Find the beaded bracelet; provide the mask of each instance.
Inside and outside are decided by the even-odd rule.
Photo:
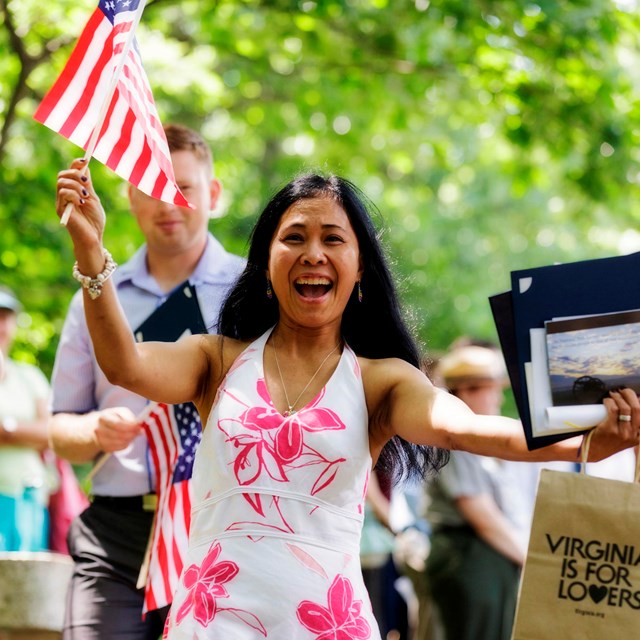
[[[103,248],[103,252],[105,259],[105,265],[102,271],[94,277],[86,276],[80,272],[77,261],[73,264],[72,277],[80,283],[83,288],[87,289],[89,295],[92,300],[96,299],[101,295],[103,286],[116,269],[117,264],[113,259],[109,251]]]

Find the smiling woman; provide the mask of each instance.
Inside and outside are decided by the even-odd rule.
[[[220,334],[247,341],[280,322],[308,332],[311,323],[313,335],[330,332],[335,335],[333,341],[342,340],[361,356],[372,358],[397,357],[419,368],[420,354],[416,342],[404,322],[394,283],[372,221],[374,206],[356,186],[341,177],[310,174],[295,179],[274,196],[262,212],[252,233],[247,267],[222,310],[219,323]],[[378,465],[396,477],[403,475],[423,475],[443,464],[447,454],[437,450],[418,446],[396,437],[381,452]],[[288,359],[285,369],[292,378],[299,377],[303,385],[306,380],[295,365],[306,366],[310,376],[313,370],[308,349],[304,348],[299,356],[300,364]],[[319,278],[328,285],[320,295],[302,291],[302,283],[315,284]],[[305,314],[301,325],[296,324],[293,308]],[[274,296],[264,295],[269,286],[273,286]],[[280,282],[271,284],[275,272]]]
[[[85,313],[98,362],[110,381],[151,399],[171,403],[194,401],[205,427],[194,465],[189,549],[165,633],[170,640],[218,638],[251,639],[261,637],[306,640],[328,636],[363,640],[380,638],[363,581],[358,551],[371,466],[378,465],[399,477],[438,470],[447,459],[446,447],[517,459],[575,459],[580,438],[528,453],[521,425],[512,419],[474,414],[460,399],[434,387],[419,368],[419,351],[402,317],[394,285],[363,195],[346,179],[310,174],[293,180],[273,197],[260,216],[252,234],[247,265],[221,311],[218,336],[189,336],[174,343],[136,343],[120,311],[111,280],[105,282],[97,299],[85,298]],[[82,203],[72,170],[59,183],[58,214],[70,200],[82,211],[67,225],[82,273],[104,264],[101,242],[103,216],[97,195]],[[595,430],[591,451],[600,458],[637,443],[640,407],[636,394],[624,390],[607,398],[608,416]],[[634,416],[631,423],[617,421],[618,413]],[[273,590],[278,589],[278,607],[273,606]]]

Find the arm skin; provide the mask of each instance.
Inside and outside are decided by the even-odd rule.
[[[18,421],[16,431],[8,433],[0,430],[0,446],[20,446],[32,448],[41,451],[47,448],[48,444],[48,440],[47,423],[49,415],[47,408],[47,401],[39,398],[36,402],[36,416],[35,420],[29,421]]]
[[[136,343],[120,306],[113,283],[108,280],[97,299],[93,300],[89,297],[87,290],[83,290],[85,314],[97,361],[109,381],[151,400],[172,403],[194,401],[205,421],[209,407],[203,407],[203,389],[213,373],[211,365],[220,367],[221,355],[220,341],[211,336],[187,336],[175,343]],[[67,224],[67,229],[71,237],[80,272],[93,277],[104,269],[105,261],[102,245],[105,216],[101,203],[93,188],[89,171],[82,171],[86,164],[83,160],[75,160],[69,169],[58,173],[56,207],[59,217],[70,202],[76,207]],[[100,435],[97,426],[91,426],[91,421],[97,418],[90,413],[85,422],[78,423],[81,432],[75,453],[84,457],[96,453],[91,448],[92,433]],[[61,419],[55,419],[52,432],[60,438],[66,429],[60,425]],[[172,376],[165,376],[167,370],[171,370]]]
[[[205,375],[209,372],[210,356],[214,356],[218,342],[210,336],[187,336],[174,343],[151,342],[147,343],[136,343],[118,300],[112,283],[108,281],[99,299],[91,300],[85,290],[85,313],[98,364],[110,382],[152,400],[175,404],[190,401],[200,404],[200,393]],[[219,361],[220,353],[217,358],[211,357],[212,362]],[[95,269],[89,268],[89,273],[96,273]],[[165,375],[170,369],[172,376]]]
[[[517,565],[523,566],[526,555],[526,551],[519,540],[513,526],[500,510],[492,497],[484,493],[472,496],[461,496],[455,500],[456,507],[462,516],[480,538],[490,546]]]
[[[395,434],[408,441],[454,450],[464,450],[477,454],[511,460],[534,461],[576,461],[582,440],[581,435],[529,452],[521,423],[510,418],[478,415],[472,412],[465,403],[443,390],[434,387],[422,372],[408,363],[397,359],[371,360],[360,358],[371,421],[370,432],[372,456],[376,459],[385,443]],[[596,426],[591,442],[589,461],[598,461],[629,447],[637,446],[640,427],[640,403],[635,393],[628,388],[611,394],[603,401],[608,411],[607,418]],[[631,422],[621,422],[617,419],[620,414],[633,416]]]
[[[58,413],[52,417],[49,424],[51,446],[57,455],[74,463],[82,463],[92,461],[102,452],[110,453],[126,448],[141,431],[135,415],[127,407],[117,407],[83,414]]]

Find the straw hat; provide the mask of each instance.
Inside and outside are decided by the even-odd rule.
[[[494,381],[506,384],[507,377],[505,364],[500,352],[489,348],[477,346],[465,346],[454,349],[441,358],[436,366],[435,377],[451,389],[459,385],[471,382],[488,381]]]

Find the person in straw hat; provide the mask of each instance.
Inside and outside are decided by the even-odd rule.
[[[433,530],[431,551],[426,564],[426,578],[448,640],[509,640],[515,608],[520,570],[526,555],[526,547],[517,527],[520,515],[517,487],[512,481],[514,463],[461,451],[453,451],[449,463],[435,479],[428,484],[429,507],[426,514]],[[478,414],[500,415],[506,378],[506,369],[501,355],[496,349],[470,344],[450,350],[436,365],[434,375],[435,383],[445,387]]]

